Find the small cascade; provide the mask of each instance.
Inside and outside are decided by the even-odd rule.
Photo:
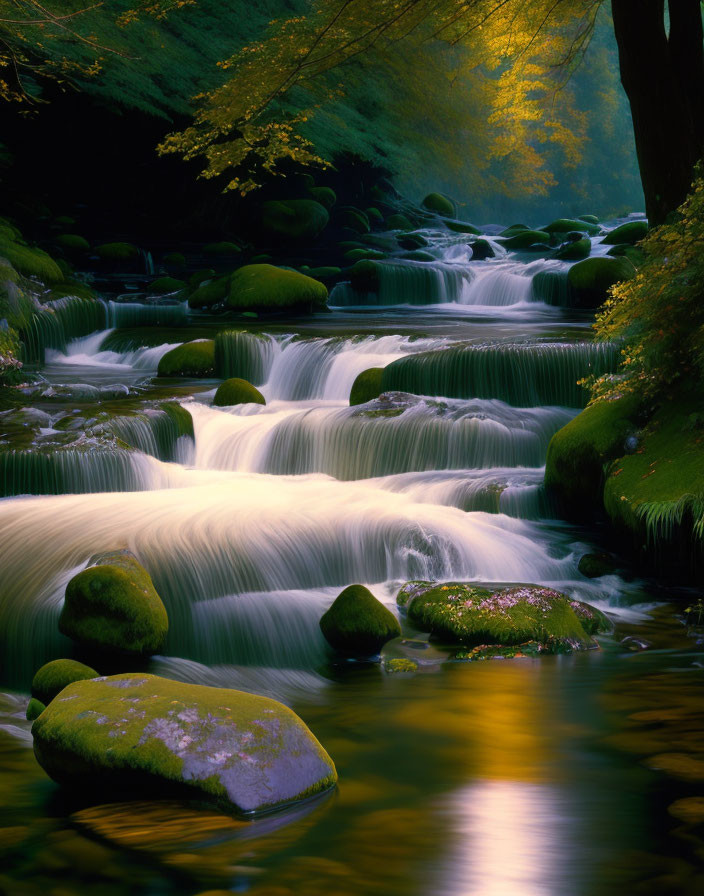
[[[148,408],[133,416],[117,416],[110,421],[109,427],[115,436],[130,447],[164,462],[175,462],[186,464],[192,461],[194,443],[192,425],[188,412],[175,403],[172,407],[164,406],[158,409]]]
[[[423,305],[457,303],[462,302],[474,275],[470,266],[457,264],[391,261],[373,263],[377,280],[376,289],[368,292],[355,289],[348,283],[340,283],[331,291],[329,306],[354,306]]]
[[[147,304],[143,303],[110,301],[107,305],[107,327],[113,328],[148,327],[170,327],[186,325],[188,319],[188,306],[187,302],[171,304]]]
[[[472,306],[482,306],[503,307],[523,304],[533,301],[532,280],[536,268],[540,268],[545,263],[539,262],[527,265],[501,262],[491,262],[478,269],[475,279],[470,283],[460,299],[462,304]]]
[[[382,383],[384,390],[403,391],[423,395],[459,398],[498,398],[515,406],[530,407],[546,404],[579,408],[585,405],[588,393],[577,382],[584,377],[612,372],[616,369],[619,351],[616,345],[609,343],[583,342],[576,343],[547,342],[543,343],[502,343],[456,346],[431,352],[417,353],[396,361],[384,368]]]
[[[239,377],[247,380],[255,386],[261,385],[267,381],[278,346],[274,338],[266,334],[259,334],[238,330],[230,330],[217,333],[215,340],[215,362],[218,375],[224,378]]]
[[[45,303],[43,310],[34,314],[28,328],[21,333],[23,348],[23,360],[27,363],[44,364],[46,349],[52,349],[65,352],[68,344],[71,340],[84,337],[98,330],[104,330],[106,326],[106,306],[102,301],[77,297],[66,297]]]
[[[573,417],[573,412],[560,408],[534,408],[518,411],[499,401],[431,401],[407,395],[393,395],[389,401],[382,400],[357,407],[319,407],[299,409],[275,404],[263,408],[251,406],[226,412],[202,406],[192,406],[196,439],[196,467],[201,468],[293,475],[321,472],[342,480],[363,479],[410,471],[517,466],[542,467],[550,437]]]

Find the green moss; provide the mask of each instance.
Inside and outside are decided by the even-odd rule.
[[[413,230],[413,225],[409,219],[403,214],[391,214],[386,221],[386,226],[388,230],[395,231],[408,231]]]
[[[417,250],[405,253],[401,257],[402,259],[426,263],[436,261],[437,259],[429,253],[421,250]]]
[[[89,251],[90,245],[88,241],[82,236],[75,234],[61,234],[55,238],[54,242],[59,248],[68,253],[73,253],[77,254]]]
[[[93,300],[97,298],[97,294],[88,284],[83,281],[72,278],[69,278],[61,283],[52,285],[51,290],[52,299],[73,296],[88,300]]]
[[[91,679],[98,677],[100,673],[85,664],[69,659],[57,659],[47,663],[36,672],[32,681],[31,690],[32,696],[46,706],[69,684],[76,681]]]
[[[419,665],[415,660],[397,657],[386,660],[382,663],[384,671],[390,674],[411,674],[418,671]]]
[[[375,249],[367,248],[354,248],[345,252],[344,258],[347,263],[352,264],[358,261],[367,259],[372,260],[378,260],[383,259],[386,257],[385,253]]]
[[[247,380],[239,378],[230,378],[221,383],[217,390],[213,400],[213,405],[218,406],[232,406],[242,404],[251,403],[265,405],[266,401],[263,395],[250,383]]]
[[[158,367],[158,376],[169,377],[189,377],[202,378],[214,376],[215,369],[214,340],[196,340],[176,347],[168,352],[160,359]]]
[[[583,219],[568,219],[562,218],[554,221],[541,229],[548,233],[553,234],[561,234],[576,231],[587,233],[591,235],[599,234],[601,228],[596,224],[588,222]]]
[[[632,245],[644,239],[648,232],[648,222],[643,219],[623,224],[611,231],[601,242],[610,245],[616,245],[626,243]]]
[[[37,719],[46,708],[45,704],[34,698],[30,698],[26,711],[26,719],[29,721],[33,721]]]
[[[265,264],[260,265],[252,264],[240,268],[231,277],[228,301],[228,307],[239,310],[273,310],[297,308],[308,309],[325,305],[328,294],[326,286],[314,279],[298,272]]]
[[[619,527],[626,530],[641,543],[646,542],[652,546],[680,543],[681,548],[693,537],[704,544],[704,428],[702,424],[701,401],[697,399],[664,404],[653,417],[641,437],[636,452],[619,458],[611,468],[604,487],[604,506],[610,518]]]
[[[372,595],[370,591],[361,585],[351,585],[341,593],[320,620],[320,627],[326,640],[336,649],[346,653],[366,656],[376,654],[386,642],[401,635],[399,623],[392,613]]]
[[[379,283],[379,271],[377,262],[369,260],[363,260],[355,263],[349,272],[350,280],[352,288],[358,291],[365,292],[374,292],[378,291]]]
[[[422,202],[423,207],[444,217],[454,218],[456,211],[455,204],[447,197],[439,193],[434,192],[427,195]]]
[[[181,683],[146,674],[129,674],[73,683],[37,719],[32,728],[35,754],[40,764],[53,779],[77,792],[104,793],[124,799],[126,795],[160,793],[180,797],[187,795],[216,802],[223,810],[247,813],[276,808],[329,789],[336,783],[337,775],[333,762],[306,726],[288,707],[267,698],[232,690]]]
[[[610,462],[624,454],[626,439],[636,431],[640,404],[640,399],[629,396],[613,401],[600,401],[587,408],[553,436],[548,448],[545,479],[546,488],[556,497],[564,514],[571,519],[590,519],[600,507],[605,468]]]
[[[331,210],[338,200],[335,192],[332,188],[324,186],[311,186],[308,191],[312,199],[324,206],[328,211]]]
[[[318,280],[335,279],[340,277],[342,273],[341,268],[334,266],[323,266],[310,269],[306,273],[313,278]]]
[[[50,284],[59,282],[63,280],[63,274],[56,261],[41,249],[33,248],[12,240],[4,239],[0,236],[0,259],[4,258],[17,271],[26,277],[34,277],[43,282]]]
[[[427,239],[423,234],[416,232],[404,234],[397,238],[397,242],[400,247],[409,250],[413,250],[426,248],[429,244]]]
[[[635,269],[631,262],[625,257],[613,258],[606,256],[585,259],[571,267],[568,273],[568,282],[573,293],[576,307],[595,308],[602,304],[606,299],[610,288],[617,283],[635,276]]]
[[[442,220],[446,227],[453,232],[476,235],[480,235],[480,230],[476,227],[466,222],[446,218]]]
[[[187,284],[182,280],[169,277],[162,277],[153,281],[147,288],[147,292],[151,294],[168,294],[178,292],[186,288]]]
[[[588,215],[581,215],[577,217],[579,221],[596,225],[600,223],[600,221],[598,217],[594,215],[586,214]]]
[[[239,254],[241,250],[240,246],[230,241],[220,241],[207,244],[203,247],[204,254],[215,256],[229,256]]]
[[[591,241],[586,238],[578,240],[568,243],[556,252],[554,258],[567,261],[576,261],[584,259],[590,255],[591,249]]]
[[[350,406],[354,406],[366,403],[378,397],[382,392],[382,382],[383,368],[369,368],[358,375],[355,380],[351,389],[349,402]]]
[[[383,216],[380,210],[373,206],[366,209],[366,214],[370,222],[373,221],[379,224],[383,223]]]
[[[502,239],[503,246],[510,250],[515,250],[528,249],[536,244],[540,244],[549,243],[551,235],[544,231],[526,230],[522,229],[514,234]]]
[[[209,308],[226,300],[229,292],[231,275],[228,274],[214,279],[207,279],[199,284],[191,294],[188,299],[189,307],[197,309],[200,308]]]
[[[156,653],[163,647],[168,631],[168,617],[164,605],[155,589],[148,573],[132,554],[125,550],[93,556],[90,566],[72,578],[67,585],[64,605],[59,620],[60,631],[87,649],[136,655],[148,655]]]
[[[159,404],[159,409],[166,413],[176,427],[178,437],[185,436],[195,439],[193,420],[191,414],[181,405],[176,401],[167,401]]]
[[[523,231],[527,231],[531,229],[527,225],[519,223],[511,225],[500,233],[499,236],[502,238],[506,238],[514,236]]]
[[[182,270],[186,265],[186,258],[181,252],[171,252],[164,256],[163,262],[167,267]]]
[[[493,645],[511,646],[533,641],[540,643],[547,652],[558,653],[595,646],[587,629],[600,630],[606,622],[598,611],[555,590],[534,585],[501,586],[455,583],[409,582],[400,590],[397,602],[406,609],[409,621],[421,631],[427,631],[441,640],[466,646]]]
[[[315,239],[327,225],[329,220],[328,211],[324,206],[314,200],[299,199],[299,200],[265,201],[262,205],[260,213],[260,226],[264,236],[276,241],[287,240],[301,241]]]
[[[607,254],[613,257],[620,257],[625,256],[633,265],[637,270],[646,260],[645,254],[641,248],[628,244],[618,244],[610,249]]]
[[[132,261],[139,257],[139,250],[135,245],[125,242],[113,242],[100,245],[96,247],[95,252],[102,261],[109,262],[118,262],[122,263]]]
[[[340,225],[360,234],[368,234],[370,231],[370,224],[367,215],[359,209],[352,207],[347,207],[339,210],[336,219]]]
[[[188,282],[189,286],[194,289],[201,285],[202,283],[215,277],[215,270],[209,268],[207,269],[201,269],[194,272],[190,275]]]

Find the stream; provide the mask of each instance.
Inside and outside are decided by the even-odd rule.
[[[255,323],[229,345],[241,375],[258,385],[268,405],[212,406],[217,380],[153,381],[160,358],[177,343],[234,327],[172,306],[166,342],[159,344],[154,308],[106,302],[104,329],[46,350],[42,389],[31,396],[40,444],[50,447],[75,420],[87,428],[97,400],[119,415],[120,404],[174,397],[192,414],[195,439],[169,434],[157,414],[118,418],[113,429],[133,451],[66,451],[39,473],[26,457],[3,469],[0,679],[0,893],[197,894],[212,890],[257,894],[467,894],[473,896],[579,896],[590,894],[702,892],[704,765],[701,645],[684,624],[665,584],[647,581],[633,569],[591,580],[577,571],[582,553],[611,548],[600,529],[585,530],[559,520],[542,483],[548,442],[585,404],[577,379],[614,368],[616,349],[592,344],[589,315],[537,301],[531,285],[536,272],[567,270],[567,264],[502,251],[488,261],[471,261],[462,240],[426,233],[437,262],[384,264],[378,296],[355,293],[347,283],[334,287],[328,314]],[[178,802],[92,804],[59,790],[36,765],[25,710],[33,671],[50,659],[71,654],[71,644],[56,628],[66,584],[95,552],[129,547],[147,568],[169,612],[170,629],[164,655],[152,658],[148,670],[177,680],[254,691],[283,701],[301,716],[337,763],[339,788],[324,798],[250,823]],[[320,633],[318,620],[345,586],[362,582],[396,614],[397,589],[409,579],[531,582],[556,588],[605,610],[615,625],[596,651],[538,658],[451,663],[448,651],[402,621],[404,640],[386,646],[377,664],[338,660]],[[359,372],[397,362],[393,389],[376,401],[350,408],[349,391]],[[397,656],[418,662],[416,674],[391,673],[385,664]],[[607,249],[594,238],[594,255]]]

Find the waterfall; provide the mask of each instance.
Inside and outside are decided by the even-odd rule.
[[[109,301],[107,307],[107,327],[114,328],[145,327],[170,327],[186,325],[188,318],[188,307],[187,302],[167,304],[149,304],[130,302],[123,302]]]
[[[190,463],[193,453],[193,431],[190,416],[186,410],[174,404],[173,407],[165,406],[157,409],[147,408],[133,416],[117,416],[110,421],[109,426],[115,436],[132,448],[165,462]]]
[[[615,344],[587,342],[572,343],[558,342],[539,343],[502,343],[486,345],[461,345],[430,352],[414,354],[394,362],[384,369],[382,383],[384,390],[403,391],[424,395],[463,398],[475,397],[486,398],[496,397],[517,406],[531,407],[543,404],[582,407],[586,404],[587,392],[577,383],[581,378],[611,372],[616,369],[619,350]]]
[[[439,263],[385,261],[374,263],[378,280],[376,290],[367,292],[354,289],[349,283],[338,284],[330,294],[329,306],[398,305],[421,305],[454,303],[461,302],[474,275],[470,266]]]
[[[247,380],[257,387],[267,380],[276,351],[277,344],[274,338],[265,334],[257,334],[239,330],[231,330],[217,333],[215,340],[215,362],[218,375],[224,378],[239,377]]]
[[[356,407],[328,407],[298,408],[276,403],[263,408],[248,405],[227,412],[196,405],[191,406],[196,436],[196,466],[201,468],[295,475],[319,472],[344,480],[361,479],[415,470],[479,468],[495,466],[543,466],[549,438],[572,418],[573,412],[559,408],[536,408],[518,411],[499,401],[439,402],[398,394],[391,403],[379,401]]]
[[[46,303],[43,310],[32,315],[31,323],[21,334],[23,345],[23,359],[26,363],[44,364],[46,349],[53,349],[65,352],[67,345],[70,340],[85,336],[97,330],[104,330],[106,326],[106,306],[102,301],[75,297],[66,297]]]

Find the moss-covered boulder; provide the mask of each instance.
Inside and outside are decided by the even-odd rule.
[[[605,617],[598,610],[552,589],[530,584],[510,586],[481,585],[469,583],[435,583],[424,581],[414,581],[402,586],[397,598],[398,605],[406,610],[408,620],[412,625],[447,643],[473,647],[488,645],[514,646],[532,642],[539,646],[539,653],[562,653],[596,646],[591,635],[608,627]]]
[[[582,215],[578,216],[578,221],[596,225],[600,223],[599,217],[589,214],[585,214],[587,215]]]
[[[625,243],[633,245],[646,237],[648,231],[648,222],[645,220],[636,220],[622,225],[609,232],[601,242],[610,245],[616,245]]]
[[[386,226],[389,231],[410,231],[414,229],[412,223],[405,215],[396,213],[389,216],[386,221]]]
[[[506,237],[501,236],[501,241],[505,248],[512,250],[527,250],[534,246],[549,243],[551,235],[544,231],[528,230],[522,229]]]
[[[238,255],[242,251],[239,245],[230,241],[219,241],[207,244],[203,248],[203,253],[207,255],[218,257],[219,256],[229,256]]]
[[[595,235],[599,233],[601,229],[598,225],[587,221],[582,218],[576,219],[561,218],[554,221],[541,229],[551,234],[563,234],[572,231],[580,231],[591,235]]]
[[[605,470],[609,463],[627,452],[627,440],[638,431],[639,399],[630,396],[611,401],[599,401],[587,408],[554,435],[549,444],[546,463],[545,486],[556,498],[563,514],[569,519],[588,520],[601,508]]]
[[[99,245],[95,248],[95,252],[102,261],[116,263],[125,263],[135,261],[139,256],[139,249],[133,244],[126,242],[112,242]]]
[[[358,261],[366,259],[375,260],[380,260],[386,257],[385,253],[376,249],[370,248],[354,248],[346,251],[344,257],[345,262],[352,265]]]
[[[37,719],[46,708],[45,704],[35,698],[31,698],[28,703],[26,711],[26,719],[32,722]]]
[[[238,691],[181,683],[147,674],[124,674],[71,684],[37,719],[32,728],[36,759],[51,778],[75,792],[108,794],[120,798],[153,793],[210,800],[228,812],[251,813],[277,808],[333,788],[338,778],[332,760],[299,717],[277,701]]]
[[[578,569],[581,574],[588,578],[596,578],[614,573],[616,566],[614,559],[610,554],[593,552],[583,555],[580,559],[578,565]]]
[[[573,293],[575,306],[581,308],[595,308],[602,304],[607,298],[609,289],[618,282],[632,278],[636,273],[633,265],[626,257],[614,258],[605,256],[585,259],[571,267],[568,274],[568,282]]]
[[[70,580],[66,588],[65,599],[59,620],[59,630],[87,650],[143,656],[159,652],[163,646],[168,632],[168,617],[164,605],[156,591],[148,572],[129,551],[117,551],[95,555],[89,562],[89,566]]]
[[[591,250],[591,242],[588,238],[584,238],[568,242],[554,253],[556,259],[567,261],[579,261],[589,257]]]
[[[328,294],[327,287],[322,283],[301,273],[267,264],[250,264],[239,269],[231,276],[227,304],[229,308],[240,310],[274,310],[291,309],[310,310],[317,307],[325,306]]]
[[[370,368],[358,374],[352,386],[349,400],[350,406],[354,406],[366,403],[379,397],[383,390],[382,385],[383,368]]]
[[[379,267],[378,262],[370,260],[363,260],[355,263],[349,272],[350,282],[353,289],[360,292],[374,292],[378,291],[379,285]]]
[[[367,208],[365,212],[371,224],[372,221],[377,224],[382,224],[384,220],[383,216],[380,210],[374,206]]]
[[[436,192],[428,194],[423,200],[422,205],[426,209],[444,217],[454,218],[456,213],[456,208],[454,202],[442,194]]]
[[[272,200],[262,203],[259,219],[259,225],[264,237],[274,241],[291,240],[298,242],[315,239],[327,225],[329,220],[328,212],[324,205],[312,199],[299,199],[297,200]]]
[[[502,238],[506,238],[514,236],[522,231],[526,231],[531,230],[527,225],[520,223],[514,223],[500,232],[499,235]]]
[[[53,700],[55,696],[69,684],[75,681],[85,680],[98,677],[100,673],[87,665],[71,659],[57,659],[47,663],[35,673],[31,686],[31,695],[46,706]]]
[[[479,235],[481,230],[470,223],[452,219],[444,218],[443,222],[446,227],[453,232],[474,235]]]
[[[215,359],[214,340],[203,339],[185,343],[169,351],[160,359],[158,367],[158,376],[165,377],[182,377],[205,378],[214,376],[215,370]]]
[[[213,400],[214,406],[232,406],[242,404],[251,403],[265,405],[266,401],[264,397],[257,388],[246,380],[239,378],[230,378],[221,383],[217,390]]]
[[[339,279],[342,273],[341,267],[333,266],[323,266],[309,269],[306,273],[314,279],[322,281]]]
[[[178,292],[188,287],[185,281],[175,278],[165,276],[155,279],[147,288],[147,293],[154,294],[164,295]]]
[[[633,265],[637,270],[645,261],[645,254],[640,247],[629,244],[619,244],[608,250],[607,255],[614,257],[626,257]]]
[[[225,275],[220,277],[213,277],[207,278],[202,281],[196,286],[188,297],[188,301],[189,307],[194,309],[211,308],[219,304],[224,303],[229,293],[230,281],[230,275]]]
[[[437,259],[429,252],[421,250],[416,250],[405,253],[400,257],[404,260],[408,260],[426,263],[437,261]]]
[[[422,233],[414,232],[402,234],[396,239],[398,245],[402,248],[408,250],[413,250],[426,248],[429,244],[427,239]]]
[[[472,251],[472,259],[477,261],[484,260],[495,257],[495,252],[489,241],[485,239],[478,239],[473,241],[469,244]]]
[[[203,283],[214,278],[216,274],[215,270],[211,268],[198,269],[190,275],[188,281],[188,285],[193,289],[195,289]]]
[[[184,254],[180,252],[170,252],[163,257],[163,262],[168,268],[172,269],[181,270],[185,268],[186,264],[186,258]]]
[[[79,255],[90,250],[90,244],[83,236],[68,233],[58,235],[54,240],[55,245],[64,252],[70,255],[74,254]]]
[[[323,206],[329,211],[333,208],[337,201],[337,197],[335,192],[332,188],[325,186],[311,186],[308,191],[311,198]]]
[[[325,638],[332,647],[344,653],[362,656],[369,656],[378,653],[385,643],[401,634],[400,626],[395,616],[362,585],[351,585],[341,592],[329,609],[320,620],[320,627]]]
[[[64,277],[62,270],[54,259],[48,254],[40,249],[28,246],[24,243],[0,236],[0,259],[6,259],[13,268],[25,277],[33,277],[45,283],[52,284],[61,282]]]

